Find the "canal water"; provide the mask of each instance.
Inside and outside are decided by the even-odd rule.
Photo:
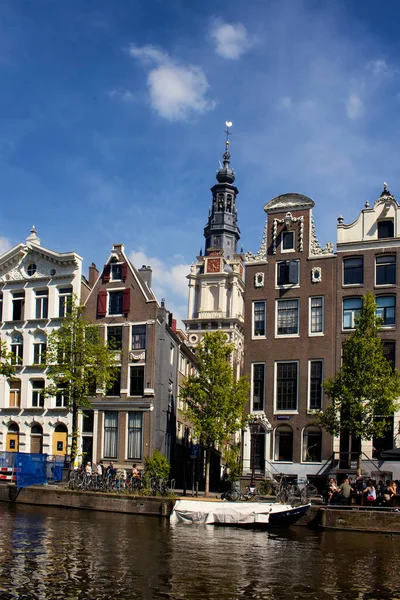
[[[145,599],[197,600],[282,599],[400,599],[400,536],[313,531],[301,528],[293,528],[285,532],[267,532],[205,526],[173,526],[159,518],[4,504],[0,504],[0,599],[40,600]]]

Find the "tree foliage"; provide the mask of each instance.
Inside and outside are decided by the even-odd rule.
[[[0,375],[4,376],[9,377],[13,376],[15,372],[15,367],[13,363],[14,356],[12,352],[9,351],[5,342],[0,341]]]
[[[336,376],[325,381],[324,389],[331,402],[324,412],[318,415],[318,421],[328,432],[336,436],[343,432],[347,432],[361,439],[369,439],[374,436],[379,438],[383,436],[388,423],[387,419],[378,417],[391,417],[398,406],[397,399],[400,395],[400,372],[393,369],[388,361],[384,356],[382,341],[378,334],[382,319],[376,316],[376,303],[373,295],[369,293],[363,296],[363,305],[359,316],[356,320],[355,331],[344,341],[342,366]]]
[[[78,426],[78,408],[91,407],[90,396],[104,395],[116,378],[116,354],[101,337],[99,327],[86,321],[82,314],[82,307],[78,306],[75,297],[68,313],[60,327],[49,335],[47,342],[46,362],[48,367],[47,374],[51,382],[46,388],[46,394],[53,397],[62,390],[68,407],[72,413],[72,437],[71,462],[75,459],[77,452]]]
[[[165,480],[169,480],[170,468],[170,464],[168,459],[162,454],[158,450],[154,450],[152,457],[146,457],[144,460],[144,472],[146,480],[153,478],[160,478]]]
[[[180,395],[181,399],[187,403],[186,415],[192,424],[196,435],[204,446],[209,449],[231,442],[231,437],[245,425],[244,409],[248,399],[249,385],[247,378],[241,377],[235,381],[231,360],[234,344],[227,344],[224,332],[215,331],[206,333],[197,347],[196,352],[198,363],[198,373],[189,377],[182,385]],[[208,493],[210,452],[208,456],[206,475],[206,494]]]

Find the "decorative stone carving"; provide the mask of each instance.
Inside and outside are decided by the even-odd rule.
[[[322,280],[322,271],[321,267],[313,267],[311,271],[311,282],[314,283],[320,283]]]
[[[139,352],[141,353],[134,352],[130,352],[129,354],[129,358],[131,362],[138,361],[144,361],[145,359],[145,352]]]
[[[252,427],[256,426],[260,426],[262,427],[267,431],[272,431],[273,428],[265,413],[263,412],[261,413],[252,413],[248,414],[247,419],[250,430],[251,432]]]
[[[273,254],[276,254],[277,240],[277,224],[281,224],[285,223],[289,221],[293,223],[299,222],[300,227],[299,228],[298,240],[299,248],[300,253],[303,251],[304,229],[304,216],[297,217],[293,217],[289,211],[283,219],[274,219],[273,224],[273,231],[272,248]]]
[[[264,207],[264,211],[279,210],[286,210],[304,208],[314,208],[314,201],[310,198],[301,194],[295,193],[289,193],[282,195],[276,197],[267,203]]]
[[[254,254],[250,251],[245,254],[245,259],[247,263],[254,263],[264,261],[266,261],[267,257],[267,239],[268,225],[268,221],[266,221],[264,228],[263,236],[262,241],[260,248],[256,254]]]
[[[256,288],[260,288],[264,287],[264,273],[260,272],[257,272],[254,277],[254,285]]]
[[[325,249],[321,246],[317,238],[316,233],[314,221],[312,217],[311,218],[310,244],[310,254],[313,255],[328,254],[332,254],[334,248],[333,243],[329,242],[326,244]]]

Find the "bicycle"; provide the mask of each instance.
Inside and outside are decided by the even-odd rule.
[[[281,502],[285,504],[290,503],[301,503],[302,499],[301,495],[301,491],[297,483],[293,480],[293,476],[288,475],[284,474],[280,474],[278,484],[276,490],[276,496],[279,500]]]
[[[316,486],[311,483],[308,480],[303,487],[301,489],[301,498],[303,503],[308,503],[309,500],[316,497],[320,496],[320,494]]]
[[[248,485],[244,494],[238,487],[228,490],[221,495],[221,498],[230,501],[259,501],[261,497],[259,491],[256,487]]]

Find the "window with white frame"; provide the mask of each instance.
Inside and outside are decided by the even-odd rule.
[[[44,408],[44,393],[45,383],[43,379],[31,380],[32,390],[32,407],[39,407]]]
[[[265,363],[252,363],[252,411],[264,411],[264,401],[265,379]]]
[[[281,234],[281,249],[284,251],[293,251],[294,249],[295,239],[295,235],[294,231],[287,231],[283,230]]]
[[[118,411],[104,411],[104,458],[116,459],[118,454]]]
[[[298,260],[289,260],[277,262],[277,286],[291,285],[295,285],[299,284],[299,264],[300,264]]]
[[[71,312],[72,304],[72,295],[73,291],[72,287],[67,287],[63,288],[59,288],[58,292],[59,296],[59,317],[63,318],[67,316]]]
[[[33,364],[37,365],[46,363],[46,353],[47,345],[43,338],[35,338],[33,346]]]
[[[128,459],[132,460],[133,459],[138,460],[142,460],[143,434],[143,413],[138,411],[133,411],[128,413]]]
[[[13,379],[9,381],[9,407],[21,407],[21,379]]]
[[[323,382],[323,360],[309,360],[309,406],[310,410],[322,410],[323,390],[322,386]]]
[[[266,333],[266,301],[253,301],[253,337],[265,337]]]
[[[274,443],[274,461],[293,462],[293,431],[291,427],[287,425],[283,425],[275,428]]]
[[[298,361],[292,362],[276,362],[276,411],[297,411],[298,381]]]
[[[364,278],[363,260],[363,256],[359,256],[355,257],[351,257],[343,259],[343,285],[358,285],[363,284]]]
[[[59,408],[64,408],[68,406],[68,399],[67,390],[61,386],[59,386],[56,395],[56,407]]]
[[[392,285],[396,283],[396,255],[381,255],[376,257],[376,285]]]
[[[297,335],[299,332],[299,299],[290,299],[286,300],[277,300],[277,327],[276,331],[278,336],[283,335]]]
[[[144,380],[145,366],[130,366],[130,396],[143,396],[144,390]]]
[[[114,371],[115,378],[112,383],[107,389],[106,394],[107,396],[116,397],[120,396],[121,384],[121,368],[119,365],[118,367],[114,367],[113,371]]]
[[[309,308],[310,309],[309,316],[309,330],[310,334],[319,334],[323,333],[324,329],[324,299],[321,295],[316,297],[310,297],[310,301]]]
[[[122,280],[122,263],[111,263],[110,266],[111,268],[110,272],[111,280],[116,281]]]
[[[170,343],[170,364],[173,365],[174,361],[174,357],[175,347],[173,343]]]
[[[108,307],[108,315],[118,315],[123,314],[123,290],[119,291],[110,291],[108,295],[109,302]]]
[[[321,462],[322,458],[322,434],[320,429],[316,426],[309,426],[304,429],[303,434],[303,441],[302,448],[303,454],[302,458],[303,462]]]
[[[145,323],[140,325],[132,325],[132,350],[138,350],[146,348],[146,327]]]
[[[376,296],[376,303],[377,307],[376,312],[376,316],[382,318],[382,326],[391,326],[395,325],[396,296],[392,295],[386,296]]]
[[[123,327],[119,325],[117,326],[107,326],[107,341],[110,346],[113,350],[121,350],[123,342]]]
[[[36,319],[47,319],[48,315],[48,289],[44,290],[39,290],[35,292],[36,300]]]
[[[359,315],[361,311],[362,305],[362,297],[353,297],[351,298],[347,298],[343,300],[343,329],[355,329],[356,319]]]
[[[23,320],[24,318],[25,293],[24,291],[20,292],[14,292],[12,295],[12,320]]]
[[[13,332],[11,339],[11,363],[14,365],[22,365],[23,361],[23,338],[22,334],[18,332]]]

